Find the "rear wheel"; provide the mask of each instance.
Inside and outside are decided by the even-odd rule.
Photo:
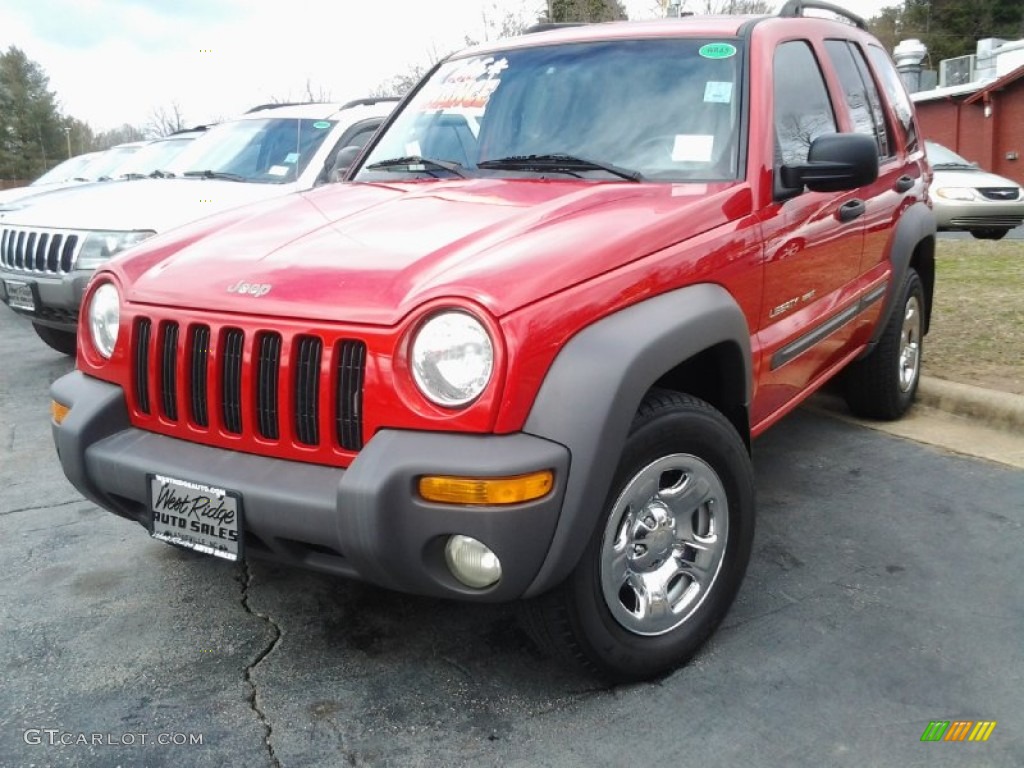
[[[977,239],[992,240],[999,240],[1006,236],[1009,231],[1009,228],[1003,228],[993,227],[991,228],[979,228],[970,230],[973,237]]]
[[[61,330],[53,328],[37,323],[33,323],[33,328],[40,339],[53,349],[63,354],[74,357],[76,355],[77,343],[77,337],[75,332]]]
[[[850,409],[856,415],[868,418],[891,420],[901,417],[913,402],[920,379],[923,344],[925,305],[923,286],[916,270],[909,269],[895,305],[876,347],[867,357],[852,364],[844,375],[844,395]]]
[[[648,396],[637,413],[600,523],[596,527],[576,569],[564,583],[547,594],[524,605],[528,629],[543,647],[561,658],[573,660],[613,681],[641,680],[662,674],[689,660],[724,617],[737,592],[749,559],[754,525],[754,496],[752,470],[746,448],[733,426],[710,405],[693,397],[658,391]]]

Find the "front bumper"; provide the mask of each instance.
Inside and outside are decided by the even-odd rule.
[[[939,229],[956,230],[983,228],[1013,228],[1021,225],[1024,220],[1024,200],[1000,202],[994,201],[949,201],[933,195],[933,208]]]
[[[58,275],[2,268],[0,272],[0,281],[5,285],[7,280],[28,284],[35,298],[35,312],[10,305],[7,289],[0,288],[0,299],[14,311],[40,324],[66,331],[76,332],[79,311],[85,289],[93,273],[91,270],[84,271],[80,270]]]
[[[548,552],[561,507],[570,463],[566,447],[525,433],[500,436],[382,430],[373,437],[347,469],[268,458],[190,443],[131,427],[121,388],[75,371],[53,383],[52,398],[71,409],[61,425],[53,424],[53,436],[66,476],[88,499],[115,513],[150,527],[147,474],[155,472],[236,491],[242,498],[245,554],[363,580],[400,591],[444,597],[490,601],[512,600],[521,596],[537,575]],[[505,506],[468,506],[425,502],[414,493],[419,475],[509,476],[553,468],[556,483],[550,494],[534,502]],[[495,586],[479,591],[464,586],[451,575],[444,562],[444,543],[451,534],[465,534],[484,542],[502,562],[502,578]]]

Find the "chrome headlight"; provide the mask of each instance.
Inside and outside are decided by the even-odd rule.
[[[979,199],[975,190],[971,188],[953,187],[939,187],[934,190],[935,194],[944,199],[962,201],[973,201]]]
[[[419,329],[412,344],[412,368],[414,380],[422,393],[434,403],[448,407],[456,407],[468,404],[482,393],[489,381],[493,370],[494,356],[493,344],[484,326],[474,317],[462,311],[449,311],[434,316]]]
[[[117,288],[111,283],[107,282],[98,287],[90,298],[88,312],[88,323],[93,345],[100,355],[107,359],[111,357],[118,338],[119,331],[120,297]]]
[[[96,269],[116,254],[156,234],[152,231],[94,231],[86,235],[76,262],[76,269]]]

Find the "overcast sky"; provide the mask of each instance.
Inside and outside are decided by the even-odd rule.
[[[178,102],[188,123],[199,124],[234,115],[258,103],[284,98],[303,99],[308,79],[315,93],[323,91],[336,101],[362,96],[390,77],[463,46],[465,38],[485,39],[485,18],[498,19],[508,10],[532,22],[545,4],[544,0],[335,0],[1,0],[0,5],[0,50],[15,45],[44,68],[64,112],[87,122],[97,131],[127,123],[145,125],[155,108]],[[833,0],[866,17],[899,0]],[[659,0],[625,0],[631,19],[657,17]]]

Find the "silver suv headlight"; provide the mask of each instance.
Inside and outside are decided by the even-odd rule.
[[[483,324],[468,313],[460,311],[447,311],[434,316],[421,327],[414,338],[411,351],[413,377],[420,391],[430,400],[439,405],[450,407],[466,405],[480,395],[486,387],[493,371],[494,351],[492,340]]]
[[[156,234],[154,231],[94,231],[86,235],[76,262],[76,269],[96,269],[116,254]]]
[[[111,356],[118,338],[119,330],[120,298],[118,290],[114,284],[107,282],[98,287],[90,297],[88,312],[88,323],[93,345],[99,354],[108,360]]]

